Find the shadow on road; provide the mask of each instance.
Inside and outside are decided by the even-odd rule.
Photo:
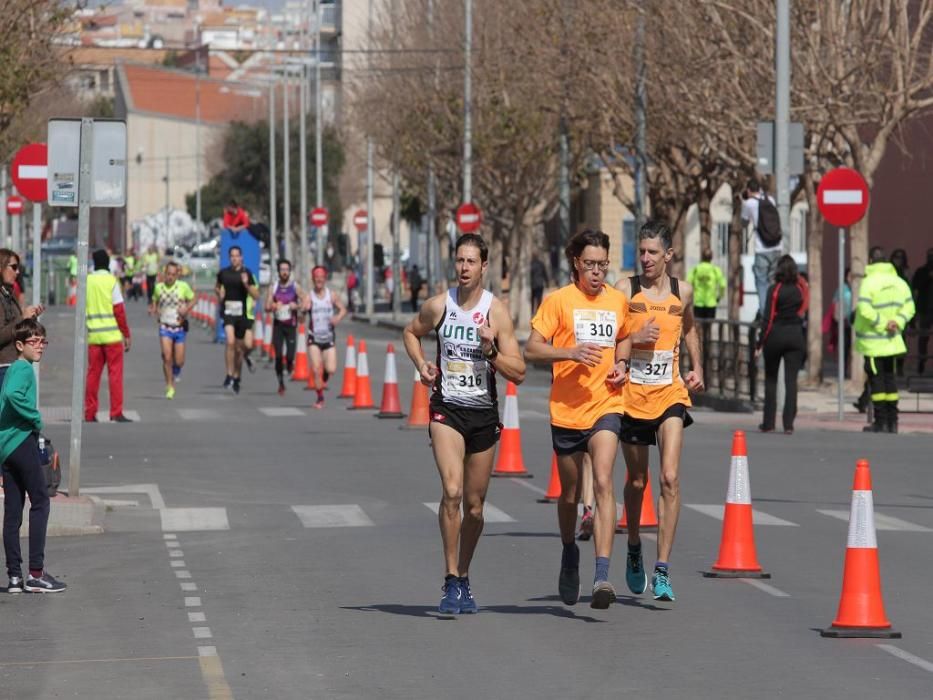
[[[479,612],[484,613],[514,614],[523,615],[547,615],[591,623],[602,623],[607,621],[585,615],[577,615],[572,610],[556,605],[534,605],[530,606],[512,605],[481,605]],[[378,612],[395,615],[429,618],[441,620],[451,620],[460,617],[472,617],[472,615],[462,615],[452,616],[439,613],[435,606],[406,605],[396,604],[376,604],[364,606],[341,606],[341,609],[365,612]]]

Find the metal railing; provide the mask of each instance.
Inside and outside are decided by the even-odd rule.
[[[759,399],[759,380],[755,349],[758,339],[759,328],[758,324],[715,319],[695,319],[701,347],[706,397],[741,402],[751,408]],[[685,347],[681,347],[681,365],[683,374],[691,369],[690,359]]]

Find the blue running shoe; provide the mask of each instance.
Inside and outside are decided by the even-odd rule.
[[[631,592],[635,594],[641,594],[645,592],[648,583],[646,573],[644,569],[641,548],[636,552],[628,550],[626,561],[626,582]]]
[[[457,614],[461,612],[461,591],[460,586],[456,577],[452,577],[445,579],[445,583],[442,589],[444,594],[438,607],[438,611],[443,614]]]
[[[670,582],[670,577],[667,570],[656,568],[652,578],[652,584],[653,596],[655,600],[674,602],[675,598]]]
[[[476,602],[472,594],[468,577],[458,577],[457,582],[460,589],[460,607],[459,612],[462,614],[470,614],[477,613],[478,607]]]

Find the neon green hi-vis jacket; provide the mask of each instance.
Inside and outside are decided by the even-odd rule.
[[[855,313],[854,329],[856,341],[856,351],[867,357],[885,357],[905,354],[907,349],[901,333],[916,311],[910,287],[899,277],[893,264],[886,262],[868,264],[865,270],[865,276],[859,289]],[[897,325],[897,332],[889,333],[886,326],[892,319]]]
[[[702,308],[712,308],[717,306],[719,300],[726,289],[726,282],[723,274],[719,267],[710,262],[701,262],[689,272],[687,279],[694,289],[694,306]]]

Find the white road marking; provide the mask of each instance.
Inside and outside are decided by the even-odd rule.
[[[185,568],[186,564],[185,564],[184,560],[181,560],[178,559],[170,561],[170,566],[173,568]]]
[[[92,495],[88,498],[104,507],[139,507],[139,500],[114,499],[103,499],[97,496]]]
[[[169,552],[169,556],[173,558],[179,558],[183,557],[183,551],[181,550],[170,550]]]
[[[189,592],[196,592],[198,589],[196,583],[192,582],[181,582],[180,585],[182,591]]]
[[[933,673],[933,663],[922,658],[916,656],[893,645],[887,644],[876,644],[877,648],[887,652],[894,656],[914,665],[928,672]]]
[[[259,407],[258,410],[265,415],[269,417],[304,417],[305,413],[300,409],[293,407]]]
[[[138,493],[148,495],[153,509],[165,509],[165,503],[157,484],[131,484],[129,485],[82,488],[82,493],[88,495],[94,494],[101,495],[117,494]]]
[[[209,639],[213,637],[212,633],[209,627],[193,627],[192,629],[195,639]]]
[[[189,612],[188,615],[189,622],[195,623],[196,622],[201,623],[206,622],[206,617],[205,613],[201,612]]]
[[[213,409],[191,408],[180,408],[175,410],[183,420],[197,421],[208,420],[218,420],[222,419],[222,414],[218,411]]]
[[[510,479],[511,482],[522,486],[532,491],[541,495],[546,495],[547,491],[546,489],[537,486],[531,483],[527,479],[511,478]]]
[[[175,573],[177,579],[191,579],[191,573],[186,570],[176,570]]]
[[[163,535],[163,539],[166,540],[177,540],[177,534],[173,533],[164,533]]]
[[[874,512],[875,529],[879,530],[913,532],[933,532],[932,529],[891,516]],[[849,521],[850,514],[850,510],[839,510],[817,509],[818,513],[847,522]]]
[[[204,657],[213,657],[217,656],[217,652],[216,647],[212,646],[199,646],[198,649],[199,656]]]
[[[229,522],[227,516],[226,508],[220,507],[189,507],[185,508],[161,508],[160,513],[163,531],[192,531],[229,530]]]
[[[488,523],[497,523],[516,522],[516,520],[500,509],[494,506],[487,501],[484,505],[484,520]],[[432,502],[424,502],[424,505],[437,515],[439,509],[439,504]]]
[[[305,528],[356,527],[374,526],[373,522],[359,505],[353,504],[345,505],[307,505],[291,506],[292,511],[297,515]]]
[[[184,603],[186,607],[199,607],[202,605],[201,598],[197,596],[184,597]]]
[[[781,598],[788,598],[792,596],[771,585],[763,582],[761,580],[748,578],[743,578],[739,580],[770,595]]]
[[[758,510],[752,509],[753,525],[770,526],[799,527],[797,523],[785,520]],[[723,520],[724,514],[724,505],[720,504],[686,504],[685,502],[684,506],[708,516],[712,517],[718,520]]]

